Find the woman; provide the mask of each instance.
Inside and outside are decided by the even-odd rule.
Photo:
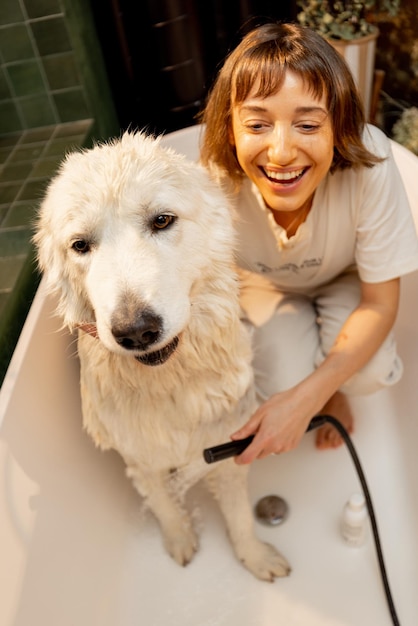
[[[311,30],[292,24],[266,24],[249,33],[228,57],[215,82],[201,119],[206,126],[201,155],[202,160],[231,192],[237,209],[237,258],[241,271],[243,312],[254,328],[254,362],[257,390],[262,404],[251,418],[232,438],[239,439],[255,433],[253,442],[236,460],[245,464],[272,453],[281,453],[297,446],[313,416],[320,412],[334,415],[351,432],[354,423],[346,395],[369,393],[398,381],[403,371],[391,331],[398,310],[400,276],[418,268],[418,243],[406,196],[386,138],[379,130],[365,124],[363,109],[350,73],[342,58],[323,38]],[[316,434],[319,448],[338,446],[341,441],[337,432],[326,424]]]

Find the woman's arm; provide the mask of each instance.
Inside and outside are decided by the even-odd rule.
[[[262,404],[246,424],[231,437],[239,440],[252,434],[256,435],[252,443],[235,461],[240,464],[249,463],[258,458],[262,458],[270,454],[289,451],[298,445],[311,420],[347,380],[364,366],[381,346],[395,322],[399,302],[400,278],[380,283],[361,283],[361,297],[360,304],[347,319],[327,357],[313,373],[291,389],[274,395]]]

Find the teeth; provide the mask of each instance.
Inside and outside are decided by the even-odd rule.
[[[304,168],[299,169],[301,170],[295,170],[291,172],[282,172],[272,171],[266,170],[266,175],[270,178],[279,181],[287,181],[292,180],[297,178],[304,172]]]

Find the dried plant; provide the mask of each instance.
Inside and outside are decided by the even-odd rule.
[[[415,154],[418,155],[418,107],[410,107],[412,108],[405,109],[401,116],[394,125],[392,129],[392,138],[410,150]]]
[[[400,0],[330,0],[297,0],[297,5],[302,9],[297,16],[299,23],[315,30],[327,38],[332,39],[349,40],[358,38],[372,33],[376,29],[367,19],[369,15],[387,14],[390,18],[395,16],[399,10]]]

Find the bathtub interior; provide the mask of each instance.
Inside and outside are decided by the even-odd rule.
[[[298,450],[253,464],[250,475],[250,496],[254,504],[267,493],[283,496],[291,507],[288,519],[280,526],[268,527],[256,522],[258,536],[276,545],[292,563],[292,575],[268,585],[253,578],[234,558],[216,505],[199,485],[190,492],[188,502],[200,532],[200,551],[185,569],[176,565],[164,551],[157,526],[124,475],[123,463],[116,453],[98,451],[82,429],[74,337],[60,329],[60,321],[53,315],[54,299],[46,295],[41,283],[0,394],[0,586],[1,590],[0,623],[5,626],[138,626],[225,626],[363,626],[391,624],[371,536],[363,548],[349,548],[340,537],[338,523],[343,504],[352,492],[361,488],[346,448],[321,453],[314,450],[314,433],[307,434]],[[403,380],[394,388],[354,401],[357,427],[353,439],[366,474],[376,511],[390,583],[402,626],[418,624],[417,582],[418,578],[418,475],[415,450],[418,439],[416,376],[418,369],[416,311],[418,304],[418,275],[403,278],[402,301],[396,328],[400,351],[407,366]]]

